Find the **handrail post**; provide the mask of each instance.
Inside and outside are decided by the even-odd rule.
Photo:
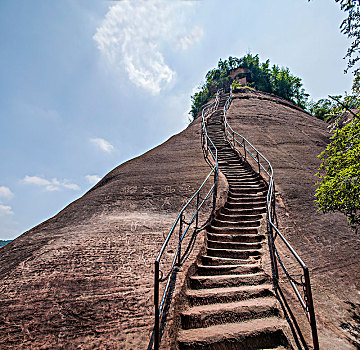
[[[273,228],[270,223],[271,246],[271,247],[273,254],[274,271],[276,280],[276,287],[278,287],[279,278],[279,274],[278,269],[277,260],[275,252],[276,251],[274,235],[273,234]],[[272,220],[272,213],[275,213],[276,207],[275,197],[273,194],[273,198],[270,199],[271,203],[270,211],[269,215],[271,222]]]
[[[233,130],[232,135],[233,146],[235,149],[235,141],[234,132]]]
[[[181,214],[180,218],[179,235],[178,252],[178,260],[177,264],[179,268],[181,265],[181,238],[182,234],[183,220],[183,214]]]
[[[309,272],[307,265],[304,269],[305,286],[306,290],[306,302],[308,309],[311,328],[313,341],[314,350],[319,350],[319,344],[317,330],[315,314],[313,303],[311,288]]]
[[[271,245],[271,254],[273,259],[273,263],[275,282],[275,286],[277,289],[278,285],[279,279],[279,274],[278,269],[277,260],[275,252],[275,244],[273,232],[272,226],[270,229]]]
[[[260,175],[261,170],[260,165],[259,154],[257,151],[257,156],[258,170],[258,174]]]
[[[217,163],[216,166],[214,174],[214,183],[213,200],[213,211],[215,211],[216,205],[217,190],[217,186],[218,172]]]
[[[246,151],[245,140],[243,137],[243,141],[244,155],[244,159],[246,162]]]
[[[199,202],[199,196],[200,192],[197,193],[196,206],[196,213],[195,230],[199,229],[198,228],[198,218]]]
[[[154,299],[155,315],[154,336],[154,350],[158,350],[159,348],[160,327],[159,310],[159,261],[155,260],[155,268],[154,289]]]

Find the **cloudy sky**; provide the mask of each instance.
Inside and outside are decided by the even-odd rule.
[[[0,5],[0,105],[1,130],[0,145],[1,168],[0,177],[0,239],[11,239],[55,214],[72,201],[82,195],[102,177],[117,165],[152,148],[187,126],[191,94],[201,83],[205,73],[216,65],[219,58],[226,58],[230,55],[240,57],[249,52],[259,54],[262,61],[270,57],[271,63],[288,66],[293,73],[302,78],[306,89],[314,99],[351,90],[351,76],[342,74],[346,65],[343,57],[349,44],[338,28],[343,16],[334,0],[255,0],[143,0],[121,1],[89,0],[33,1],[1,0]]]

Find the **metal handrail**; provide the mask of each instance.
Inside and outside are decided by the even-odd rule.
[[[205,106],[202,111],[202,124],[201,128],[202,134],[202,146],[205,159],[210,166],[211,170],[201,185],[179,212],[168,234],[165,239],[154,263],[155,267],[154,280],[154,301],[155,311],[154,334],[154,349],[158,350],[160,342],[160,322],[162,318],[165,305],[170,289],[173,274],[176,268],[180,268],[190,253],[195,242],[196,236],[200,229],[198,225],[198,213],[212,193],[213,197],[212,214],[215,209],[217,192],[218,164],[218,152],[216,147],[210,138],[207,133],[207,117],[215,111],[218,107],[220,99],[220,94],[224,91],[221,89],[216,92],[215,100],[212,103]],[[176,230],[179,225],[178,234],[178,240],[177,247],[168,272],[165,276],[160,269],[160,265],[161,259],[166,249],[171,238]],[[182,243],[186,235],[195,221],[195,226],[192,236],[184,253],[182,255]],[[185,212],[189,207],[191,203],[196,200],[196,210],[191,214],[191,218],[189,222],[185,222]],[[200,197],[201,192],[206,184],[210,181],[212,174],[214,180],[212,185],[204,198]],[[160,282],[166,281],[166,284],[160,302]],[[184,230],[184,224],[187,225]],[[210,152],[211,158],[209,157]]]
[[[223,112],[223,116],[225,131],[225,135],[231,147],[241,155],[245,162],[247,162],[247,154],[254,160],[258,167],[257,172],[264,180],[268,185],[266,213],[267,211],[267,230],[269,238],[271,259],[273,268],[273,275],[275,287],[278,288],[279,279],[278,262],[285,273],[300,303],[306,314],[311,327],[314,350],[318,350],[319,346],[316,322],[312,296],[309,269],[280,231],[277,226],[275,200],[275,192],[274,173],[270,162],[244,137],[232,129],[227,120],[226,114],[232,100],[232,90],[230,86],[230,95],[224,106]],[[280,256],[276,246],[276,238],[279,237],[294,257],[304,272],[301,278],[301,283],[295,280],[288,271]],[[302,295],[297,286],[303,287],[304,298]],[[267,175],[266,180],[260,172]],[[303,338],[300,339],[304,342]]]

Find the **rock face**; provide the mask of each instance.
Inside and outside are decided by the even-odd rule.
[[[31,348],[76,349],[147,349],[153,323],[153,261],[178,211],[207,175],[210,170],[203,158],[200,139],[200,120],[197,120],[184,131],[142,156],[122,164],[107,175],[93,189],[52,218],[27,232],[0,250],[0,348],[8,349]],[[348,229],[345,218],[339,215],[317,213],[313,201],[315,174],[320,162],[316,156],[322,151],[329,139],[326,124],[310,116],[289,103],[273,96],[245,89],[235,94],[227,117],[233,128],[251,141],[270,161],[274,168],[278,194],[279,220],[283,232],[311,270],[315,305],[320,331],[321,349],[351,349],[350,341],[356,342],[357,333],[355,312],[359,305],[360,244],[356,235]]]
[[[0,250],[0,349],[34,348],[95,349],[147,349],[153,325],[153,263],[163,241],[180,209],[210,171],[202,155],[199,120],[178,135],[140,157],[124,163],[109,173],[92,189],[81,198],[68,206],[56,216],[27,232]]]

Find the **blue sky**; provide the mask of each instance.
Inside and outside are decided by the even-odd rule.
[[[0,181],[0,239],[12,239],[33,226],[54,215],[69,203],[83,194],[97,181],[117,165],[152,148],[187,126],[191,95],[196,87],[200,85],[206,72],[216,66],[219,58],[226,58],[230,55],[240,57],[249,52],[258,53],[262,60],[269,58],[271,63],[289,67],[292,73],[302,78],[306,89],[314,99],[350,91],[352,76],[342,74],[347,64],[342,58],[349,44],[338,28],[344,15],[333,0],[314,0],[309,3],[305,0],[207,0],[195,1],[183,0],[103,1],[85,0],[39,1],[2,0],[0,4],[0,110],[1,126],[0,149],[1,164]]]

